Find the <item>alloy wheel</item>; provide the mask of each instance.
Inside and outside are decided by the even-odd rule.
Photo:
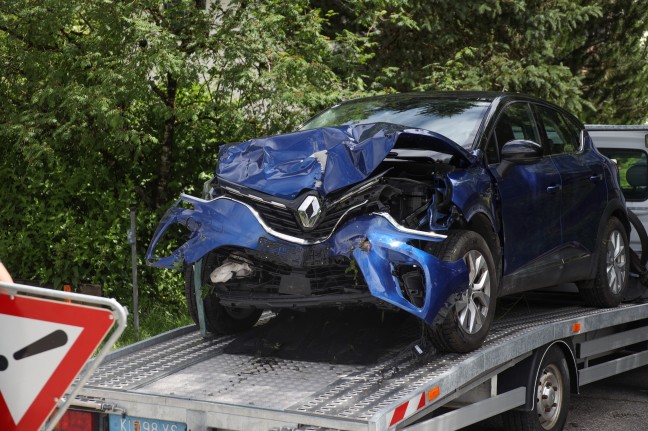
[[[471,250],[464,256],[464,260],[469,270],[469,286],[456,303],[456,311],[459,323],[462,329],[469,334],[473,334],[479,331],[483,326],[489,311],[489,300],[491,293],[491,278],[486,260],[482,254],[476,250]]]
[[[606,264],[606,268],[608,285],[612,293],[617,294],[622,290],[627,273],[626,253],[624,240],[621,234],[618,230],[613,230],[610,234],[607,245]]]

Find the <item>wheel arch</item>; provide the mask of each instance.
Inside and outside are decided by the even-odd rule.
[[[494,260],[498,277],[501,281],[502,271],[502,250],[499,237],[494,227],[493,221],[488,213],[480,211],[472,214],[470,218],[466,222],[465,228],[475,232],[483,237],[491,251],[492,256]]]
[[[521,381],[526,383],[526,387],[525,404],[516,410],[531,411],[535,409],[535,383],[538,379],[538,375],[542,362],[549,351],[554,347],[561,350],[566,360],[570,379],[570,392],[577,394],[579,390],[578,375],[576,359],[571,345],[568,341],[562,340],[556,340],[534,350],[532,354],[512,367],[502,372],[498,378],[498,393],[502,393],[519,387]]]

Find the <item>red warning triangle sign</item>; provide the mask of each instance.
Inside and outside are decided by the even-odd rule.
[[[68,388],[114,323],[112,310],[39,298],[0,294],[0,431],[37,431],[53,411],[58,401]]]

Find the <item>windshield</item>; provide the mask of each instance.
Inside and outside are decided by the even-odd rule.
[[[465,148],[470,148],[490,102],[482,100],[438,98],[430,97],[388,97],[361,99],[343,103],[320,113],[305,124],[302,129],[310,129],[343,125],[375,123],[383,122],[397,124],[408,127],[426,129],[443,135]]]

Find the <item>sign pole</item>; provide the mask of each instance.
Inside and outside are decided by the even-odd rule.
[[[131,245],[132,257],[132,269],[133,291],[133,325],[136,339],[139,340],[139,296],[138,287],[137,264],[136,235],[136,209],[134,206],[130,208],[130,217],[131,227],[128,233],[128,240]]]

